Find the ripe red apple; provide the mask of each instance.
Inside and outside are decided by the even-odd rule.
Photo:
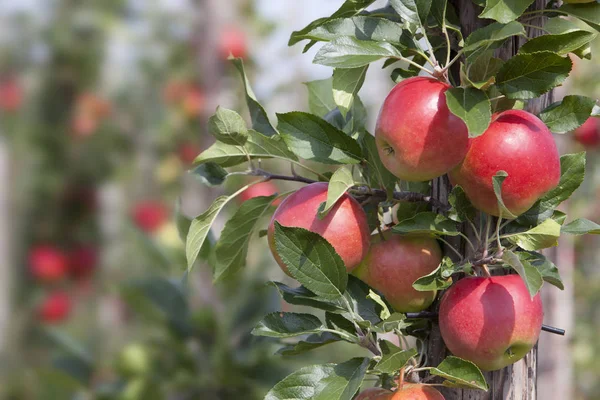
[[[398,312],[415,312],[424,310],[432,304],[436,295],[436,291],[417,291],[411,286],[417,279],[430,273],[438,267],[442,258],[442,251],[436,240],[428,237],[407,237],[386,233],[383,240],[375,235],[367,255],[353,274],[373,288],[379,291]]]
[[[319,182],[310,184],[300,189],[283,200],[275,212],[268,228],[268,242],[275,259],[283,270],[287,273],[287,268],[277,253],[274,237],[274,221],[278,221],[282,226],[304,228],[322,236],[333,246],[344,262],[349,271],[355,268],[361,261],[367,253],[369,248],[370,234],[366,215],[358,202],[348,194],[344,194],[337,202],[324,219],[319,219],[317,215],[320,204],[326,201],[327,196],[328,184]]]
[[[445,174],[459,163],[465,156],[468,146],[468,131],[464,122],[450,112],[446,104],[445,91],[450,88],[450,85],[429,77],[414,77],[402,81],[395,86],[384,101],[377,122],[375,137],[379,155],[385,167],[398,178],[408,181],[427,181]]]
[[[246,37],[245,33],[234,27],[229,27],[222,31],[219,44],[219,52],[222,59],[227,59],[230,55],[236,58],[246,58],[247,54],[247,50]]]
[[[184,112],[189,118],[193,118],[199,116],[203,109],[205,102],[205,98],[203,92],[199,88],[191,86],[193,87],[188,88],[184,95],[182,104]]]
[[[69,252],[69,270],[72,276],[78,279],[82,279],[87,278],[93,274],[98,262],[98,252],[96,247],[92,245],[82,245],[75,248]]]
[[[587,147],[594,147],[600,144],[600,127],[598,122],[598,118],[594,117],[589,117],[585,123],[574,131],[574,137],[576,141]]]
[[[405,384],[400,387],[394,394],[391,400],[445,400],[444,396],[437,390],[434,387],[422,384]]]
[[[166,103],[172,104],[180,101],[184,95],[186,91],[187,85],[185,82],[174,80],[167,82],[167,83],[163,89],[163,97]]]
[[[72,305],[70,298],[67,293],[60,291],[52,293],[45,298],[39,307],[38,310],[39,317],[42,322],[50,324],[63,322],[70,314]]]
[[[243,202],[255,197],[264,196],[270,196],[279,192],[278,188],[272,182],[268,181],[266,182],[262,182],[251,186],[240,194],[239,197],[240,201]],[[272,204],[277,206],[281,203],[281,199],[278,199]]]
[[[158,201],[147,200],[136,203],[133,212],[133,219],[137,226],[144,231],[151,233],[157,231],[162,225],[166,223],[169,217],[169,211],[165,205]]]
[[[17,111],[21,107],[23,100],[23,91],[19,83],[16,79],[10,77],[0,80],[0,111],[13,112]]]
[[[201,148],[196,144],[190,141],[185,141],[178,145],[177,151],[179,158],[184,165],[188,166],[192,164],[195,159],[201,152]]]
[[[369,388],[359,393],[359,395],[353,400],[391,400],[394,393],[388,390],[381,388]]]
[[[483,370],[497,370],[514,363],[524,357],[537,342],[541,328],[543,316],[542,304],[539,293],[532,299],[521,277],[516,275],[485,277],[470,277],[458,281],[442,296],[439,312],[439,324],[442,337],[449,350],[455,355],[474,363]]]
[[[497,200],[493,190],[492,178],[500,169],[509,173],[502,186],[502,198],[509,211],[516,215],[524,213],[544,194],[558,185],[561,173],[558,150],[551,133],[543,122],[531,113],[521,110],[508,110],[493,116],[490,126],[482,135],[471,140],[468,152],[465,158],[450,174],[451,183],[461,185],[474,206],[480,210],[495,216],[499,215]]]
[[[55,282],[64,278],[67,273],[68,267],[68,257],[59,249],[50,245],[39,245],[30,250],[29,257],[28,256],[30,271],[34,278],[44,282]]]

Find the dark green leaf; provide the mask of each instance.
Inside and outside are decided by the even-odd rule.
[[[214,272],[214,282],[218,281],[239,271],[245,264],[248,251],[248,245],[257,226],[257,222],[263,217],[273,210],[272,203],[275,199],[276,195],[270,196],[260,196],[244,201],[233,216],[226,224],[220,236],[215,249],[216,255],[216,264]]]
[[[561,228],[561,232],[564,233],[576,235],[591,234],[600,234],[600,225],[592,221],[582,218],[573,221],[565,225]]]
[[[401,348],[386,340],[381,340],[380,345],[382,353],[382,357],[374,369],[383,373],[394,374],[400,370],[413,357],[417,355],[417,350],[413,348],[408,350],[402,350]]]
[[[215,163],[211,162],[206,162],[194,168],[191,172],[194,177],[207,186],[212,187],[222,185],[228,175],[228,172],[219,165]]]
[[[258,101],[251,87],[245,72],[242,58],[237,58],[232,61],[240,74],[244,85],[246,100],[249,110],[252,123],[252,128],[266,136],[273,136],[278,134],[271,124],[263,107]]]
[[[430,13],[432,5],[432,0],[390,0],[390,4],[399,15],[411,23],[418,25],[426,25],[427,19]]]
[[[284,227],[275,220],[275,244],[278,254],[292,276],[313,293],[327,300],[335,300],[340,298],[346,289],[348,278],[346,268],[341,258],[335,251],[332,245],[318,234],[301,228],[294,228]]]
[[[504,218],[509,219],[513,219],[517,217],[509,211],[506,207],[502,198],[502,192],[501,190],[502,184],[508,175],[505,171],[498,171],[492,178],[494,192],[498,202],[498,206],[500,211],[500,215]]]
[[[523,263],[528,263],[537,269],[542,276],[543,280],[557,287],[562,290],[564,290],[564,286],[560,276],[559,271],[555,264],[549,260],[542,254],[533,252],[518,252],[517,254],[522,262]]]
[[[394,233],[403,234],[425,234],[433,236],[443,235],[450,236],[455,236],[459,235],[456,223],[442,215],[431,212],[422,212],[411,218],[401,221],[391,229]]]
[[[341,36],[347,36],[354,37],[360,40],[364,40],[381,41],[395,43],[400,43],[400,38],[403,29],[402,25],[384,18],[361,16],[356,16],[349,18],[344,18],[332,19],[312,30],[304,35],[298,35],[297,38],[301,40],[306,39],[318,41],[331,41]]]
[[[370,362],[369,358],[354,358],[341,364],[328,364],[305,367],[291,374],[277,384],[267,394],[264,400],[351,400],[361,385]]]
[[[311,113],[323,118],[330,112],[337,107],[334,99],[332,86],[333,78],[327,78],[329,79],[319,80],[304,83],[306,84],[309,93],[308,97],[309,105],[309,109]]]
[[[309,314],[274,312],[265,316],[263,320],[259,322],[257,326],[253,329],[252,334],[256,336],[261,336],[285,338],[293,337],[301,335],[320,332],[323,327],[322,323],[316,316]]]
[[[418,278],[411,286],[418,291],[429,291],[442,290],[448,288],[452,284],[452,280],[448,278],[453,272],[454,266],[450,258],[444,256],[444,261],[433,271],[428,275]]]
[[[506,95],[509,99],[528,99],[538,97],[557,86],[563,83],[571,71],[572,63],[568,57],[562,57],[554,53],[547,51],[543,51],[532,54],[518,54],[507,61],[500,69],[496,77],[496,83],[501,92]]]
[[[486,18],[495,20],[502,23],[507,23],[516,20],[533,2],[533,0],[485,0],[485,7],[483,11],[479,16],[479,18]]]
[[[551,105],[542,111],[539,116],[541,120],[545,123],[552,132],[557,133],[566,133],[574,130],[583,124],[589,118],[596,103],[595,100],[584,96],[570,95],[564,97],[562,101],[556,102]]]
[[[526,43],[519,49],[519,53],[534,53],[542,51],[549,51],[563,56],[576,51],[577,50],[586,45],[596,38],[597,34],[581,30],[557,35],[543,35],[536,38],[532,39]]]
[[[215,114],[209,118],[208,123],[209,132],[218,140],[226,144],[243,146],[248,138],[248,130],[242,117],[236,112],[219,106],[217,109]]]
[[[293,152],[302,158],[329,164],[354,164],[359,163],[362,159],[362,153],[359,144],[353,139],[344,133],[320,118],[311,114],[300,112],[293,112],[284,114],[277,114],[279,121],[278,127],[286,143]]]
[[[508,240],[512,243],[517,245],[526,250],[532,251],[555,246],[557,245],[561,230],[561,224],[550,218],[544,221],[540,224],[524,232],[512,234],[508,235]]]
[[[228,196],[219,196],[206,211],[194,219],[191,223],[186,242],[186,254],[188,265],[188,272],[192,268],[214,221],[221,210],[232,197]]]
[[[400,51],[389,43],[383,42],[361,41],[351,37],[340,37],[328,43],[327,43],[319,50],[314,59],[313,63],[338,68],[354,68],[361,67],[383,58],[394,57],[401,57]]]
[[[388,191],[393,191],[397,178],[387,170],[382,163],[377,150],[375,138],[369,132],[365,132],[359,139],[360,144],[367,161],[367,165],[363,169],[363,173],[371,187],[378,187]]]
[[[360,316],[364,320],[369,322],[374,325],[381,322],[380,316],[382,310],[380,305],[368,298],[369,294],[371,290],[368,285],[367,285],[359,279],[349,274],[348,279],[348,286],[344,295],[350,304],[354,312]]]
[[[595,2],[591,2],[586,4],[569,4],[565,3],[559,8],[559,12],[572,16],[584,21],[593,28],[598,31],[600,31],[600,3]]]
[[[280,295],[286,302],[290,304],[311,307],[331,312],[341,312],[346,311],[341,302],[323,300],[309,290],[302,286],[296,288],[292,288],[284,284],[277,282],[269,282],[277,288]]]
[[[462,187],[458,186],[454,186],[450,194],[449,193],[448,201],[452,208],[448,213],[448,217],[452,220],[459,222],[464,222],[468,220],[473,221],[476,214],[476,210],[471,203],[466,195]]]
[[[447,105],[451,112],[465,122],[467,126],[470,138],[480,136],[488,127],[491,121],[491,104],[485,92],[478,89],[469,87],[465,88],[458,87],[448,89],[445,93]]]
[[[474,60],[483,53],[501,46],[505,40],[513,36],[525,36],[526,34],[523,25],[516,21],[512,21],[506,24],[499,23],[497,22],[478,29],[473,32],[466,38],[463,50],[468,60]]]
[[[333,73],[333,78],[332,87],[334,100],[343,116],[346,117],[346,115],[351,108],[354,102],[354,98],[362,86],[364,82],[368,66],[356,68],[336,68]]]
[[[348,189],[354,185],[354,182],[351,171],[348,167],[344,166],[335,171],[329,182],[327,196],[327,200],[324,209],[319,212],[319,217],[323,219],[340,198],[345,194]]]
[[[440,376],[448,380],[444,384],[453,387],[460,387],[476,389],[487,391],[488,389],[488,385],[480,369],[474,363],[453,356],[449,356],[436,367],[431,369],[430,374]]]
[[[495,76],[504,63],[504,61],[498,58],[493,57],[493,50],[477,57],[474,62],[469,63],[468,67],[462,66],[461,69],[461,78],[464,85],[469,85],[482,90],[488,89],[495,81]]]
[[[528,262],[523,263],[519,257],[513,252],[509,250],[505,250],[502,259],[520,275],[526,286],[532,299],[539,291],[543,284],[543,279],[540,272]]]
[[[276,354],[284,356],[292,356],[302,354],[311,350],[342,340],[339,336],[328,332],[320,334],[314,334],[310,335],[304,340],[298,342],[294,344],[285,346],[278,350]]]

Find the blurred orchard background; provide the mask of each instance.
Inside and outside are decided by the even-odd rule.
[[[293,370],[313,363],[348,359],[343,343],[294,359],[272,354],[278,347],[267,339],[250,336],[250,329],[266,313],[283,307],[276,289],[264,283],[270,279],[290,283],[271,258],[264,237],[253,236],[248,266],[231,283],[212,285],[210,248],[188,276],[180,230],[185,229],[187,218],[200,214],[221,191],[193,172],[192,159],[214,141],[205,124],[218,105],[247,113],[239,71],[227,59],[230,54],[243,58],[254,91],[270,114],[318,107],[319,94],[303,83],[330,77],[331,69],[311,64],[313,49],[303,56],[301,46],[287,47],[288,35],[320,16],[329,15],[340,6],[339,0],[1,0],[0,5],[0,399],[201,399],[205,400],[262,399],[267,390]],[[558,385],[575,399],[600,399],[600,237],[590,235],[563,242],[554,255],[567,288],[545,292],[546,323],[568,330],[565,338],[542,333],[538,382],[540,399],[554,399]],[[586,182],[567,206],[570,214],[600,222],[600,161],[595,147],[600,143],[600,132],[593,121],[578,133],[557,137],[562,153],[588,149]],[[565,92],[600,97],[600,63],[575,60],[575,73],[557,93],[557,101]],[[387,74],[371,67],[360,95],[369,111],[370,131],[380,106],[393,84]],[[266,193],[297,188],[297,183],[261,186]],[[290,167],[270,161],[270,169]],[[258,193],[245,193],[242,200]]]

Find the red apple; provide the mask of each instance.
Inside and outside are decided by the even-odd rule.
[[[31,250],[29,254],[29,265],[31,273],[35,279],[45,282],[55,282],[61,280],[66,276],[68,268],[68,257],[59,249],[50,245],[38,245]]]
[[[537,342],[541,328],[543,316],[542,304],[539,293],[532,299],[521,277],[516,275],[485,277],[471,277],[460,280],[447,291],[442,298],[439,311],[439,324],[442,337],[449,350],[455,355],[472,362],[482,369],[490,371],[500,369],[514,363],[524,357]]]
[[[8,78],[0,80],[0,111],[13,112],[17,111],[21,107],[23,100],[23,92],[21,87],[17,80],[13,78]]]
[[[589,117],[585,123],[574,131],[574,137],[576,141],[587,147],[594,147],[600,144],[600,127],[598,122],[598,118],[594,117]]]
[[[239,195],[239,199],[243,202],[255,197],[266,196],[270,196],[279,192],[278,188],[272,182],[268,181],[266,182],[262,182],[251,186]],[[277,199],[272,205],[279,205],[282,199]]]
[[[205,98],[203,92],[198,88],[194,87],[190,87],[186,92],[183,98],[183,102],[182,106],[185,113],[188,117],[192,118],[196,117],[200,115],[204,107],[205,102]]]
[[[464,122],[450,112],[446,104],[445,91],[450,88],[450,85],[429,77],[414,77],[402,81],[395,86],[384,101],[377,122],[375,137],[380,158],[387,169],[400,179],[408,181],[427,181],[445,174],[459,163],[465,156],[468,146],[468,131]]]
[[[493,190],[492,178],[500,169],[509,173],[502,186],[502,198],[509,211],[516,215],[524,213],[544,194],[558,185],[560,178],[560,163],[558,150],[551,133],[543,122],[531,113],[521,110],[508,110],[493,116],[490,126],[482,135],[471,140],[468,152],[463,162],[450,172],[451,183],[461,185],[474,206],[480,210],[495,216],[499,215],[497,200]]]
[[[72,119],[71,124],[71,128],[73,133],[75,137],[83,138],[91,136],[97,130],[98,126],[98,121],[89,114],[78,114]]]
[[[391,400],[394,393],[388,390],[381,388],[369,388],[359,393],[359,395],[353,400]]]
[[[436,291],[417,291],[411,286],[417,279],[430,273],[438,267],[442,258],[442,251],[436,240],[428,237],[407,237],[386,233],[383,240],[375,235],[367,255],[353,274],[373,288],[379,291],[398,312],[416,312],[424,310],[431,305],[436,296]]]
[[[422,384],[405,384],[396,391],[391,399],[392,400],[445,400],[444,396],[437,390],[434,387]]]
[[[201,152],[201,147],[191,141],[187,141],[182,143],[178,146],[177,151],[179,158],[183,164],[187,166],[192,164],[195,159]]]
[[[221,34],[219,46],[219,51],[222,58],[227,59],[230,55],[236,58],[246,58],[247,54],[247,50],[246,37],[245,33],[234,27],[227,27]]]
[[[366,215],[358,202],[348,194],[344,194],[337,202],[324,219],[320,219],[317,215],[320,204],[326,201],[327,197],[328,184],[319,182],[308,185],[300,189],[283,200],[275,212],[268,229],[268,242],[275,259],[283,270],[287,273],[287,268],[277,253],[274,237],[274,221],[278,221],[282,226],[304,228],[322,236],[333,246],[344,262],[349,271],[357,267],[369,250],[370,232]]]
[[[163,97],[166,103],[172,104],[180,101],[183,97],[186,91],[187,85],[185,82],[172,80],[168,82],[163,89]]]
[[[70,314],[72,305],[70,298],[66,292],[58,291],[47,296],[39,307],[38,312],[40,318],[42,322],[50,324],[63,322]]]
[[[144,231],[151,233],[156,231],[167,222],[169,215],[169,211],[163,203],[156,201],[148,200],[139,202],[135,206],[133,212],[133,219],[137,226]]]
[[[92,275],[98,263],[98,253],[96,247],[92,245],[82,245],[70,251],[69,256],[69,270],[72,276],[78,279],[85,279]]]

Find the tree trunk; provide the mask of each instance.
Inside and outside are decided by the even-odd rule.
[[[464,399],[475,400],[535,400],[537,396],[537,344],[526,357],[514,364],[499,371],[489,372],[484,374],[489,385],[489,391],[485,392],[477,390],[442,388],[440,390],[447,400],[460,400]],[[481,19],[477,17],[483,10],[470,0],[455,0],[453,2],[463,28],[463,36],[467,37],[472,31],[494,21]],[[431,334],[428,340],[428,365],[437,366],[449,353],[441,338],[438,325],[434,324]],[[514,37],[507,41],[503,47],[497,50],[497,56],[505,60],[515,55],[524,41],[522,37]],[[448,178],[444,176],[434,181],[433,190],[433,195],[442,201],[446,201],[450,188]],[[552,91],[537,99],[530,100],[526,107],[528,111],[537,114],[552,102]],[[536,0],[529,10],[545,8],[545,0]],[[542,31],[538,29],[526,28],[529,38],[541,35]],[[542,17],[538,17],[530,23],[539,26],[543,23]],[[463,252],[466,250],[463,242]],[[453,76],[457,76],[455,69]]]
[[[11,261],[11,236],[10,232],[11,226],[11,199],[10,165],[9,161],[10,157],[8,146],[3,138],[0,142],[0,188],[4,188],[0,193],[0,356],[4,353],[9,332],[12,289],[13,285],[12,278],[12,273],[13,265]]]

